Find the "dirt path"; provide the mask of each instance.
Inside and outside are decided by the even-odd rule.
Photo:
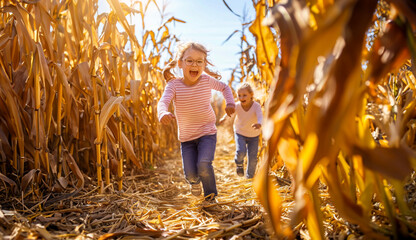
[[[189,187],[183,175],[180,156],[171,159],[167,159],[157,168],[125,176],[124,191],[118,192],[112,189],[113,185],[107,186],[107,194],[97,194],[97,188],[85,189],[73,194],[48,194],[42,202],[36,201],[30,202],[12,197],[4,198],[0,203],[0,239],[25,239],[31,237],[35,239],[163,239],[264,239],[268,238],[260,205],[255,198],[251,181],[237,176],[235,172],[235,165],[233,161],[234,147],[230,136],[223,134],[227,138],[221,140],[217,146],[216,156],[214,166],[217,181],[218,195],[216,204],[207,204],[203,202],[203,197],[196,197],[190,194]],[[96,186],[93,181],[85,183],[88,186]]]

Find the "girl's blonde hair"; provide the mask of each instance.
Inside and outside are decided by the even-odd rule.
[[[176,67],[178,63],[179,60],[181,60],[186,50],[190,49],[191,48],[198,51],[203,52],[205,56],[205,59],[204,59],[207,64],[204,70],[207,74],[219,80],[221,79],[221,75],[217,72],[212,71],[208,66],[209,65],[213,66],[213,64],[207,59],[208,53],[209,52],[206,47],[199,43],[193,42],[188,42],[184,43],[180,43],[177,48],[177,51],[173,60],[168,63],[165,67],[162,72],[164,77],[167,82],[177,77],[171,72],[171,69]]]
[[[251,94],[255,93],[254,92],[251,86],[248,82],[242,82],[244,83],[240,83],[237,88],[237,92],[243,89],[245,89]]]

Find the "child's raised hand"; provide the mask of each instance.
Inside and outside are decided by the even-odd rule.
[[[161,123],[166,125],[170,123],[172,120],[176,118],[174,114],[170,113],[169,113],[165,115],[160,119],[160,121]]]
[[[252,124],[252,127],[255,129],[260,129],[261,128],[261,124],[259,123],[254,123],[256,124]]]
[[[226,114],[231,117],[231,116],[235,111],[235,106],[233,105],[227,105],[225,109]]]

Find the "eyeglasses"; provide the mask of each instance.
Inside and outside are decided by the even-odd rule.
[[[186,59],[184,60],[186,65],[189,66],[195,65],[193,64],[196,63],[196,65],[200,67],[204,66],[205,61],[201,59],[199,60]]]

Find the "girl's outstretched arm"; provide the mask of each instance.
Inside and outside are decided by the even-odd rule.
[[[163,124],[169,124],[169,122],[175,118],[174,114],[169,111],[169,106],[175,94],[175,90],[173,81],[169,81],[166,86],[161,98],[158,103],[157,107],[158,117],[159,121]]]
[[[230,116],[235,112],[235,103],[233,95],[230,87],[226,84],[212,77],[209,77],[210,84],[212,89],[222,92],[223,95],[226,101],[226,106],[225,111],[229,117]]]

